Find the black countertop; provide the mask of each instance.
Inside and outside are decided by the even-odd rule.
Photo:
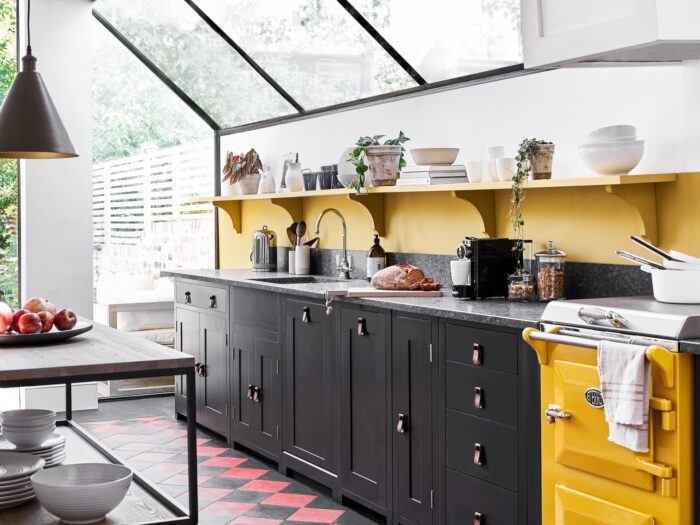
[[[448,288],[441,297],[363,298],[335,298],[333,302],[346,302],[371,306],[388,308],[394,310],[518,329],[537,326],[546,305],[545,303],[521,303],[498,299],[464,301],[453,298]],[[282,284],[250,280],[280,277],[294,277],[287,273],[261,272],[246,270],[221,269],[223,270],[185,270],[163,271],[161,275],[258,289],[324,300],[327,290],[363,287],[368,287],[369,283],[362,280],[341,281],[322,276],[318,278],[319,282],[299,284]]]

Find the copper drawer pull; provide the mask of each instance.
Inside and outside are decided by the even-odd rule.
[[[478,343],[474,343],[473,346],[472,360],[472,364],[475,366],[480,366],[482,363],[482,346]]]
[[[398,415],[398,419],[396,428],[396,432],[399,433],[406,433],[407,429],[407,416],[404,414],[399,413]]]
[[[247,398],[251,400],[253,399],[253,388],[254,388],[252,384],[249,384],[247,390]]]
[[[475,512],[474,515],[473,525],[482,525],[482,519],[483,515],[481,513],[477,512]]]
[[[218,308],[217,307],[217,300],[215,295],[211,295],[209,299],[210,299],[209,308],[214,309]]]
[[[185,304],[191,304],[191,293],[190,291],[186,291],[184,295],[185,295]]]
[[[251,399],[255,402],[259,403],[261,400],[261,390],[259,386],[253,386],[252,393],[252,397]]]
[[[480,443],[475,443],[474,446],[474,450],[473,463],[476,465],[483,465],[483,447]]]
[[[477,409],[483,409],[483,391],[482,387],[478,386],[474,387],[474,408]]]
[[[363,336],[367,335],[366,326],[366,322],[364,318],[358,318],[357,321],[357,332],[359,336]]]
[[[310,323],[310,310],[308,307],[304,307],[303,309],[302,318],[302,322],[306,323]]]

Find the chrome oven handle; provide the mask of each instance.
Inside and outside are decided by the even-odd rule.
[[[557,405],[550,404],[545,411],[545,420],[547,424],[553,424],[557,419],[561,420],[570,419],[571,417],[571,413],[563,410]]]
[[[626,322],[623,316],[611,310],[607,310],[599,308],[588,308],[582,307],[578,310],[577,314],[579,318],[588,324],[593,324],[597,321],[608,321],[613,327],[618,328],[625,326]]]

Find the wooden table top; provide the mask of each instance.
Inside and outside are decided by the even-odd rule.
[[[129,334],[95,323],[91,331],[63,342],[41,346],[0,346],[0,387],[3,382],[32,381],[43,379],[63,379],[124,373],[164,371],[194,367],[194,357]]]

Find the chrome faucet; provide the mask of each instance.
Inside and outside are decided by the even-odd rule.
[[[343,252],[341,261],[340,256],[336,256],[336,268],[339,273],[339,277],[345,279],[351,279],[350,272],[352,269],[352,257],[347,255],[347,232],[345,219],[341,213],[336,208],[327,208],[320,213],[316,221],[314,231],[317,236],[320,232],[320,223],[322,219],[327,212],[331,212],[338,216],[341,222],[342,230],[342,248]]]

